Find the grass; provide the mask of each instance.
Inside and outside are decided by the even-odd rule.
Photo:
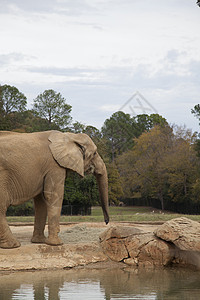
[[[132,206],[132,207],[109,207],[110,221],[113,222],[122,222],[120,221],[127,222],[160,222],[169,220],[173,218],[184,216],[189,218],[200,222],[200,215],[188,215],[178,214],[172,213],[167,211],[163,213],[153,208],[149,207]],[[104,221],[101,207],[92,207],[92,212],[91,216],[61,216],[61,222],[102,222]],[[34,216],[8,216],[7,219],[9,223],[21,222],[25,223],[30,222],[34,222]]]

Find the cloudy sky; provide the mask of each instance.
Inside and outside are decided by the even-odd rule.
[[[157,112],[168,120],[168,122],[186,126],[194,130],[199,130],[198,121],[191,113],[191,108],[200,102],[200,9],[196,4],[196,0],[33,0],[0,0],[0,84],[7,84],[14,85],[27,96],[30,109],[33,100],[37,95],[47,89],[52,89],[61,93],[72,107],[72,116],[74,120],[100,128],[106,119],[123,106],[124,111],[137,114],[145,112],[150,113]],[[136,96],[124,107],[125,102],[133,96],[137,90],[144,98]]]

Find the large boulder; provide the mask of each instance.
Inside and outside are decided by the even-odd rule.
[[[166,222],[162,225],[157,228],[154,232],[155,235],[161,239],[172,243],[176,246],[181,250],[200,251],[200,223],[196,222],[184,217],[180,217],[180,218],[173,219]]]
[[[166,222],[155,230],[154,233],[157,237],[169,243],[172,243],[175,247],[174,257],[173,262],[174,264],[183,265],[190,265],[200,269],[200,223],[189,219],[184,217],[177,218]]]
[[[170,264],[174,256],[174,247],[170,244],[166,243],[160,239],[154,236],[153,233],[145,232],[137,228],[133,227],[112,226],[102,234],[100,235],[100,239],[101,245],[105,254],[111,259],[115,261],[121,262],[121,261],[129,265],[136,266],[163,266]]]
[[[200,269],[200,224],[184,217],[179,218],[168,221],[153,231],[144,231],[132,226],[112,226],[100,235],[100,242],[104,253],[111,259],[118,262],[123,262],[129,265],[136,266],[165,266],[173,264],[194,266]]]

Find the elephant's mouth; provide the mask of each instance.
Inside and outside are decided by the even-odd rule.
[[[85,173],[88,174],[94,174],[95,168],[93,165],[90,165],[85,169]]]

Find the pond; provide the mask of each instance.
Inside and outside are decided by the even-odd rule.
[[[165,299],[169,300],[188,299],[200,299],[200,272],[191,270],[183,269],[146,270],[138,270],[130,268],[122,269],[117,268],[105,269],[94,269],[87,268],[85,269],[79,269],[43,271],[7,273],[0,273],[0,300],[16,299],[25,300],[52,300],[65,299],[76,300],[93,299],[97,300],[104,299],[108,300],[115,299],[158,299],[156,300]]]

